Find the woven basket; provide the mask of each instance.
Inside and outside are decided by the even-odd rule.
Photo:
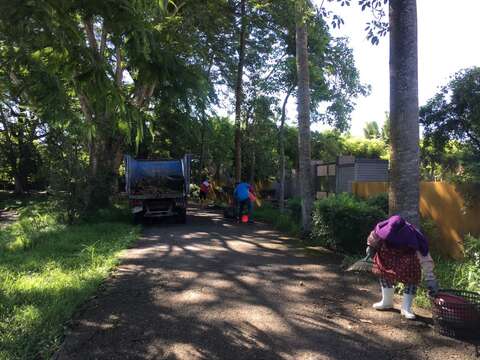
[[[480,294],[473,292],[459,290],[441,289],[432,301],[432,312],[434,324],[436,331],[443,335],[459,339],[468,340],[480,341]]]

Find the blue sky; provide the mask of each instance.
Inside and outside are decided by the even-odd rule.
[[[480,0],[417,0],[418,14],[419,79],[419,101],[421,106],[437,92],[438,88],[447,83],[450,76],[461,69],[475,65],[480,66],[480,44],[478,40],[480,33],[480,22],[478,18],[480,11]],[[365,122],[374,120],[383,123],[385,111],[389,110],[389,43],[388,36],[381,39],[380,45],[374,46],[367,41],[363,30],[371,14],[367,12],[362,13],[355,0],[350,7],[343,7],[324,2],[344,18],[345,24],[340,30],[332,32],[336,36],[345,36],[350,38],[350,44],[354,51],[355,59],[362,81],[371,85],[372,91],[369,97],[358,99],[356,108],[352,115],[352,122],[351,133],[355,136],[362,136]],[[293,119],[296,115],[295,108],[295,99],[289,106],[289,117]],[[315,124],[312,129],[322,129],[326,127]],[[322,0],[314,0],[319,4]]]

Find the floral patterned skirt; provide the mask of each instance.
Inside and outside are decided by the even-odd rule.
[[[399,249],[391,248],[383,244],[374,257],[373,273],[378,276],[387,280],[393,283],[400,282],[407,284],[411,284],[418,285],[421,279],[421,269],[420,264],[415,252],[410,249]]]

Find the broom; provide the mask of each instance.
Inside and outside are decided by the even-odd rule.
[[[356,262],[345,270],[348,272],[372,272],[373,262],[371,258],[371,255],[367,255],[366,257]]]

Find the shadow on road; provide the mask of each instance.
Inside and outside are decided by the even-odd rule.
[[[188,219],[187,225],[178,225],[167,222],[151,223],[144,226],[144,235],[135,247],[126,252],[121,265],[104,286],[101,293],[80,311],[56,358],[62,359],[334,359],[445,359],[452,355],[470,359],[474,351],[465,345],[433,334],[428,316],[412,323],[402,320],[397,312],[377,313],[369,307],[378,298],[377,285],[370,280],[341,273],[338,256],[327,253],[313,257],[295,248],[293,241],[263,224],[236,224],[226,221],[216,212],[197,210]]]

